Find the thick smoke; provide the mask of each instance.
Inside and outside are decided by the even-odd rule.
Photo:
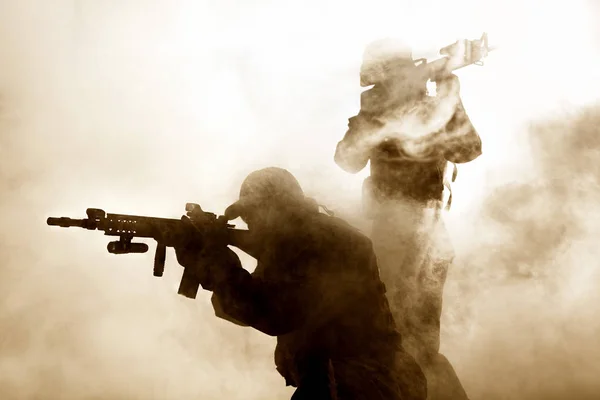
[[[590,398],[596,393],[598,318],[597,272],[594,268],[596,199],[594,112],[562,118],[557,124],[527,127],[527,121],[550,111],[562,97],[577,106],[598,92],[592,79],[598,68],[584,63],[594,59],[583,27],[578,1],[562,8],[546,3],[475,5],[469,2],[411,5],[389,1],[369,2],[370,6],[332,2],[222,2],[211,4],[193,1],[52,1],[17,0],[0,2],[0,255],[0,391],[3,399],[176,399],[180,398],[233,399],[285,398],[291,393],[274,370],[272,360],[273,338],[215,319],[206,292],[193,302],[176,294],[181,271],[170,252],[164,279],[151,277],[152,254],[115,256],[106,253],[107,238],[96,232],[46,227],[47,216],[83,217],[87,207],[100,207],[107,211],[179,218],[187,201],[199,202],[206,209],[221,213],[235,198],[242,179],[252,169],[274,164],[291,169],[310,194],[359,226],[367,227],[359,216],[361,176],[349,176],[333,164],[333,152],[350,116],[358,110],[360,57],[365,43],[385,35],[409,35],[417,49],[437,49],[462,36],[477,38],[485,28],[497,33],[506,48],[484,68],[461,72],[461,88],[465,106],[484,139],[484,156],[461,170],[455,189],[454,209],[448,219],[460,259],[450,275],[446,297],[443,347],[474,398]],[[546,54],[567,43],[582,62],[575,70],[570,61],[553,56],[548,64]],[[511,15],[510,30],[495,20],[501,15]],[[528,30],[533,21],[542,28],[533,33]],[[565,32],[553,29],[559,17]],[[543,93],[556,83],[555,96]],[[253,269],[252,261],[244,256],[245,267]],[[504,185],[518,175],[518,183]]]
[[[492,191],[483,203],[478,214],[478,225],[471,227],[469,249],[457,261],[450,288],[446,294],[446,326],[459,331],[447,334],[456,337],[445,344],[460,362],[466,384],[475,398],[564,399],[597,399],[600,389],[597,377],[600,372],[598,340],[600,324],[598,249],[600,182],[598,167],[600,160],[600,106],[591,106],[581,112],[563,114],[552,120],[531,124],[529,131],[535,175],[525,182],[503,185]]]

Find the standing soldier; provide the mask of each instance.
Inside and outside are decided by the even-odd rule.
[[[370,177],[363,183],[363,203],[369,217],[373,219],[372,238],[383,281],[386,285],[391,308],[403,338],[403,345],[417,360],[427,377],[429,400],[448,399],[459,400],[468,398],[449,361],[440,352],[440,324],[443,290],[448,269],[455,255],[440,216],[447,163],[468,163],[481,155],[481,140],[464,110],[460,96],[459,81],[447,64],[432,77],[413,61],[411,49],[398,40],[384,39],[372,43],[366,48],[361,69],[361,86],[374,86],[361,94],[361,111],[349,120],[349,129],[336,147],[335,162],[348,173],[358,173],[370,162]],[[430,78],[437,85],[437,94],[431,97],[427,90],[427,83]],[[453,180],[457,176],[454,165]]]

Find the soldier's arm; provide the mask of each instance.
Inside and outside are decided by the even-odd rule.
[[[315,298],[314,287],[308,279],[299,277],[292,279],[285,279],[285,277],[277,281],[266,280],[259,276],[253,275],[240,266],[236,268],[230,268],[215,279],[210,288],[213,292],[213,303],[217,316],[242,326],[250,326],[270,336],[277,336],[291,332],[304,324],[312,308],[310,302]],[[302,261],[311,262],[307,254],[302,254]]]
[[[427,99],[417,106],[404,122],[413,121],[414,132],[420,138],[418,143],[426,148],[425,154],[434,153],[444,157],[448,161],[456,163],[465,163],[473,160],[482,154],[482,144],[479,136],[466,113],[460,97],[460,86],[458,77],[452,75],[437,81],[438,92],[436,96]]]
[[[377,121],[368,114],[360,111],[359,114],[349,119],[348,128],[343,139],[337,144],[334,159],[335,163],[346,172],[353,173],[358,173],[367,165],[373,145],[369,138],[373,131],[381,126]]]
[[[234,318],[227,314],[222,305],[219,297],[214,292],[211,298],[211,302],[214,310],[217,317],[223,319],[236,325],[244,327],[248,327],[249,325],[241,321]]]
[[[456,112],[446,127],[446,140],[442,145],[444,158],[449,161],[457,164],[470,162],[479,157],[482,153],[482,142],[480,137],[467,114],[461,101],[456,108]]]
[[[376,85],[376,86],[361,93],[361,109],[357,115],[349,119],[348,129],[344,137],[337,145],[334,160],[338,166],[347,172],[352,173],[357,173],[363,169],[368,163],[372,149],[381,141],[381,132],[384,125],[378,117],[379,116],[389,100],[384,89]]]
[[[248,327],[249,325],[241,321],[234,318],[227,314],[222,304],[219,296],[213,292],[213,294],[211,297],[211,302],[214,310],[217,317],[225,320],[235,324],[239,326]],[[259,277],[262,271],[261,272],[260,263],[251,275],[254,277]],[[253,255],[253,257],[257,257]],[[251,253],[248,254],[252,255]]]
[[[422,101],[407,115],[407,119],[414,121],[418,128],[422,133],[438,132],[444,128],[452,118],[460,101],[460,84],[458,78],[454,75],[436,81],[437,89],[436,95],[431,97],[427,97]]]
[[[438,92],[437,95],[437,107],[441,108],[442,112],[446,112],[445,108],[452,111],[451,117],[443,128],[441,147],[441,152],[448,161],[456,163],[464,163],[472,161],[482,154],[482,145],[481,140],[476,130],[466,112],[460,96],[460,85],[458,77],[453,74],[437,81]]]
[[[253,277],[245,269],[240,269],[236,274],[232,274],[228,280],[214,287],[213,303],[219,304],[219,312],[226,316],[226,319],[242,326],[250,326],[270,336],[277,336],[285,334],[297,329],[305,323],[309,306],[307,302],[311,299],[307,294],[306,283],[300,282],[287,283],[281,282],[270,282],[257,277]]]
[[[310,308],[308,304],[314,297],[314,293],[309,292],[311,285],[305,279],[282,276],[277,282],[267,281],[257,274],[251,274],[243,268],[239,256],[228,247],[206,251],[195,246],[175,248],[178,262],[187,269],[192,269],[196,278],[204,290],[213,291],[212,302],[216,316],[241,326],[250,326],[269,335],[276,336],[289,332],[302,325]],[[304,251],[295,258],[304,262],[311,262],[311,256]],[[281,271],[289,271],[286,265]]]

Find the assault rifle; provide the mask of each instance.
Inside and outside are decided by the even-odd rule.
[[[86,210],[87,218],[81,219],[73,219],[65,217],[49,217],[46,224],[65,228],[72,227],[103,231],[105,235],[120,238],[107,244],[107,251],[112,254],[145,253],[149,248],[147,244],[131,242],[135,238],[150,238],[156,240],[157,244],[155,253],[153,275],[157,277],[163,277],[166,255],[166,247],[173,247],[184,246],[192,242],[205,246],[226,246],[233,243],[243,241],[248,231],[233,229],[234,225],[229,224],[226,217],[203,211],[198,204],[188,203],[186,207],[187,215],[193,224],[186,223],[181,219],[172,219],[120,214],[106,213],[102,209],[90,208]],[[178,294],[195,300],[199,287],[199,282],[194,271],[185,268],[179,285]]]
[[[465,39],[461,39],[439,50],[439,53],[442,57],[430,62],[423,58],[414,61],[420,63],[417,68],[426,70],[426,75],[429,75],[430,79],[442,75],[447,74],[470,65],[483,66],[483,61],[488,55],[492,51],[497,47],[489,47],[487,33],[484,32],[480,39],[471,40]]]
[[[448,75],[459,69],[472,65],[482,66],[484,60],[490,52],[497,49],[497,47],[489,47],[487,33],[484,32],[480,38],[474,40],[460,39],[455,42],[440,49],[439,53],[442,57],[429,61],[425,58],[414,59],[414,62],[417,68],[412,78],[424,81],[435,81]],[[361,86],[365,87],[375,84],[368,76],[361,73]],[[394,67],[391,67],[392,71]]]

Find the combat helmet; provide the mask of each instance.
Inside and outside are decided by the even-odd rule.
[[[252,172],[246,177],[241,186],[239,194],[239,200],[227,208],[225,215],[230,219],[234,219],[240,216],[246,208],[269,204],[274,205],[281,205],[298,203],[299,204],[305,201],[304,193],[297,179],[286,169],[275,167],[269,167]]]
[[[415,67],[415,61],[413,58],[411,47],[405,42],[399,39],[393,38],[384,38],[372,42],[367,45],[363,53],[363,58],[360,73],[360,85],[363,87],[373,85],[387,78],[392,68],[395,69],[403,67]]]

